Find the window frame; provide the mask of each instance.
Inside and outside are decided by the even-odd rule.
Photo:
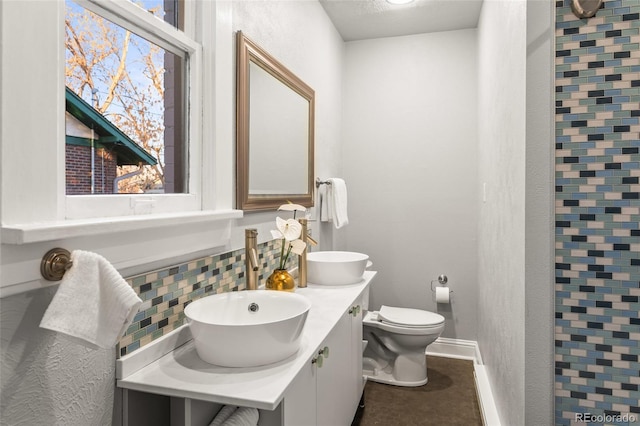
[[[185,59],[185,98],[186,146],[187,193],[174,194],[131,194],[67,195],[63,192],[60,196],[64,198],[64,219],[68,220],[158,214],[199,211],[203,209],[202,190],[202,103],[201,98],[202,68],[202,45],[195,40],[195,21],[197,2],[184,2],[185,30],[181,31],[129,1],[115,0],[72,0],[82,7],[128,30]],[[64,144],[64,140],[58,142]]]
[[[192,6],[185,10],[187,36],[200,44],[191,65],[197,77],[190,84],[197,87],[190,101],[196,123],[192,120],[190,175],[190,193],[201,200],[192,211],[184,210],[173,213],[144,213],[144,205],[152,198],[144,195],[137,197],[141,204],[138,213],[125,216],[108,216],[111,212],[99,211],[99,216],[82,219],[68,219],[66,215],[64,30],[65,0],[45,1],[0,1],[0,167],[0,298],[57,284],[42,279],[39,268],[44,253],[56,246],[72,250],[79,249],[100,253],[126,276],[173,264],[179,259],[186,260],[227,247],[231,244],[236,220],[243,218],[243,212],[234,207],[235,191],[234,109],[235,93],[234,51],[231,2],[185,1]],[[166,194],[156,198],[167,205],[184,194]],[[103,6],[103,1],[93,2]]]
[[[18,245],[30,242],[59,241],[90,227],[87,235],[125,235],[130,229],[138,229],[141,219],[158,227],[180,227],[193,220],[211,222],[242,217],[242,212],[234,207],[234,107],[233,32],[230,17],[233,11],[229,2],[189,2],[185,12],[187,34],[201,44],[195,51],[190,70],[195,77],[190,82],[192,119],[190,123],[191,159],[189,166],[190,193],[200,199],[193,210],[182,210],[176,213],[133,214],[121,216],[101,210],[98,214],[85,213],[86,219],[68,219],[66,211],[65,170],[65,124],[64,30],[65,0],[54,0],[45,2],[0,2],[0,94],[0,215],[2,244]],[[136,197],[121,195],[122,199],[148,200],[150,196],[143,195]],[[166,204],[184,195],[164,194]],[[86,0],[81,5],[97,2]]]

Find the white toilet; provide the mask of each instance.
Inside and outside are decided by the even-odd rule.
[[[439,314],[418,309],[391,307],[383,305],[379,311],[367,312],[363,320],[363,337],[368,343],[363,356],[363,371],[368,380],[399,386],[421,386],[428,382],[425,352],[428,345],[434,342],[444,330],[445,318]]]

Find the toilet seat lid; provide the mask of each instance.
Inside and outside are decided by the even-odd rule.
[[[445,320],[444,316],[431,312],[417,309],[393,307],[382,305],[379,311],[378,316],[381,321],[391,324],[401,325],[411,327],[429,327],[442,324]]]

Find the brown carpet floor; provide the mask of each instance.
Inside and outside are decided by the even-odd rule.
[[[365,387],[365,407],[354,420],[352,426],[369,426],[373,425],[396,426],[432,425],[445,426],[483,426],[477,398],[473,369],[473,361],[427,356],[428,383],[420,387],[397,387],[368,381]]]

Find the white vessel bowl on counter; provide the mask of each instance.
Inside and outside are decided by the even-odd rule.
[[[184,309],[195,344],[198,355],[205,362],[226,367],[251,367],[270,364],[280,361],[298,352],[303,329],[311,303],[307,298],[299,294],[275,291],[257,290],[248,291],[230,292],[204,297],[193,302]]]
[[[308,282],[313,284],[328,285],[344,285],[353,284],[361,281],[369,260],[369,256],[365,254],[355,252],[337,251],[319,251],[307,253],[307,263],[308,267],[307,278]]]

